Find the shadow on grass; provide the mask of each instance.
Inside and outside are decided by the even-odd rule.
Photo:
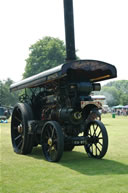
[[[104,175],[123,174],[128,174],[128,165],[125,164],[114,160],[102,159],[97,159],[89,158],[86,153],[82,152],[74,151],[70,152],[64,152],[60,162],[56,163],[70,169],[71,169],[85,175]],[[28,156],[30,156],[36,159],[40,159],[45,160],[44,156],[42,155],[42,151],[41,147],[37,147],[39,148],[34,148],[32,154]]]
[[[75,151],[69,154],[69,152],[65,152],[62,161],[61,160],[60,164],[71,169],[79,172],[86,175],[103,175],[124,174],[128,174],[128,165],[125,164],[114,160],[110,160],[103,158],[105,159],[97,159],[89,158],[86,153],[78,152]]]

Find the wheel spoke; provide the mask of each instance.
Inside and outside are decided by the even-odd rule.
[[[17,146],[17,148],[20,148],[21,144],[22,146],[23,139],[21,139]]]
[[[16,141],[17,140],[21,137],[23,136],[21,134],[19,135],[13,139]]]
[[[102,146],[104,145],[98,141],[98,143]]]
[[[93,123],[93,134],[94,136],[95,127]]]
[[[92,144],[88,144],[88,149],[91,149]]]
[[[103,137],[99,137],[98,139],[103,139]]]
[[[47,143],[47,152],[49,153],[51,150],[51,145],[50,147]]]
[[[50,156],[53,161],[56,157],[57,150],[56,152],[55,148],[53,151],[51,147],[50,152]]]
[[[52,133],[51,138],[53,138],[55,132],[53,127],[52,129]]]
[[[95,148],[96,150],[96,157],[97,155],[97,148]]]
[[[91,136],[89,132],[88,135],[89,136],[91,137],[92,135]]]
[[[14,116],[15,119],[21,123],[23,121],[21,120],[16,116]]]
[[[49,136],[47,132],[45,132],[45,139],[48,140],[49,138]]]
[[[89,134],[91,137],[92,135],[91,128],[90,127]]]
[[[49,152],[49,148],[50,146],[46,143],[43,144],[45,149],[47,153]]]
[[[93,155],[93,144],[91,145],[92,153]]]
[[[50,129],[46,129],[46,134],[49,139],[51,136],[49,130]]]
[[[52,126],[53,125],[48,125],[48,129],[49,129],[50,136],[52,136],[52,133],[54,129]]]
[[[18,107],[17,111],[19,115],[20,116],[21,116],[21,112],[19,108]]]
[[[96,136],[96,133],[98,126],[97,124],[96,129],[94,126],[94,131],[93,136]]]
[[[52,144],[55,145],[56,144],[57,146],[57,139],[54,139]]]
[[[96,149],[98,149],[101,154],[101,151],[95,142]]]
[[[101,129],[97,136],[98,138],[102,132],[101,133]]]

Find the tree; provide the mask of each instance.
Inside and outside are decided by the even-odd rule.
[[[124,105],[128,105],[128,94],[122,94],[120,100],[120,104]]]
[[[121,104],[122,105],[127,105],[128,103],[128,80],[119,80],[117,81],[113,81],[109,83],[102,87],[102,89],[100,93],[101,94],[105,95],[106,97],[106,101],[109,106],[113,106]]]
[[[119,104],[119,99],[118,92],[116,88],[112,86],[113,87],[109,87],[105,86],[105,88],[104,86],[101,92],[101,94],[105,95],[106,97],[106,102],[111,108],[111,106],[115,106]]]
[[[111,87],[114,86],[117,90],[121,92],[121,93],[128,94],[128,80],[117,80],[119,81],[114,81],[110,82],[107,84],[106,85],[107,87]]]
[[[11,106],[16,105],[14,104],[18,102],[18,93],[10,93],[10,86],[13,82],[12,80],[8,78],[6,81],[0,81],[0,104],[3,106]]]
[[[49,69],[58,65],[64,63],[66,56],[66,52],[64,42],[57,38],[50,37],[46,37],[38,41],[29,48],[30,52],[29,56],[26,60],[26,65],[24,75],[23,73],[23,78],[26,78],[41,72],[45,70]]]

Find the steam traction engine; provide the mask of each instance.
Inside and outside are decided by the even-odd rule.
[[[103,62],[91,60],[78,60],[80,61],[69,62],[54,68],[11,85],[11,91],[22,89],[29,89],[29,95],[26,93],[20,97],[20,103],[16,104],[13,111],[11,125],[11,132],[13,148],[16,153],[25,154],[31,153],[33,146],[41,144],[44,155],[48,161],[59,161],[64,150],[70,151],[75,147],[73,146],[83,145],[89,156],[97,158],[102,158],[106,153],[108,146],[108,135],[105,126],[98,120],[90,117],[91,113],[97,112],[101,108],[101,104],[98,102],[94,102],[90,95],[91,92],[100,90],[100,84],[95,82],[115,77],[116,73],[115,67],[109,64]]]
[[[15,152],[21,154],[27,154],[31,153],[33,147],[39,144],[42,146],[43,154],[48,161],[56,162],[60,160],[64,151],[71,151],[76,146],[83,146],[90,157],[101,158],[106,154],[108,146],[108,137],[106,129],[102,122],[96,118],[98,114],[98,109],[102,108],[100,103],[93,100],[90,95],[92,91],[100,91],[100,86],[99,81],[110,79],[116,77],[116,69],[114,66],[104,62],[93,60],[76,60],[75,52],[73,20],[73,11],[72,0],[64,0],[65,27],[66,37],[66,42],[67,62],[56,67],[11,85],[10,90],[13,91],[25,89],[25,93],[20,98],[20,103],[16,104],[12,113],[11,128],[11,134],[12,144]]]

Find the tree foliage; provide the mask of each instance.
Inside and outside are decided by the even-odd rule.
[[[23,78],[26,78],[41,72],[45,70],[49,69],[58,65],[64,63],[65,57],[66,59],[66,54],[64,42],[57,38],[50,37],[46,37],[38,41],[29,48],[30,52],[29,56],[26,60],[26,64],[25,71],[23,75]]]
[[[120,104],[123,105],[128,105],[128,80],[117,80],[119,81],[114,81],[110,82],[104,86],[103,86],[101,91],[100,94],[102,94],[106,96],[106,101],[109,106],[115,106]]]
[[[14,92],[16,93],[10,93],[10,86],[13,82],[12,80],[8,78],[6,81],[0,81],[0,105],[5,106],[11,106],[15,105],[18,101],[18,93]]]

